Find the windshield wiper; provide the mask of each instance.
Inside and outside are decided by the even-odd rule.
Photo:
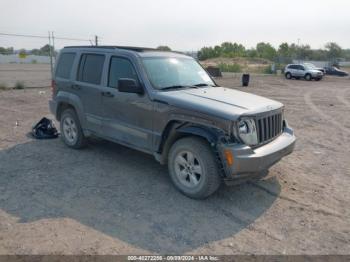
[[[213,85],[210,85],[206,83],[200,83],[198,84],[192,85],[198,87],[209,86],[213,87]]]
[[[209,85],[205,83],[198,83],[200,84],[188,85],[176,85],[164,87],[159,90],[163,90],[176,89],[185,88],[197,88],[207,86],[213,87],[213,85]]]
[[[198,88],[197,86],[187,85],[172,85],[174,86],[169,86],[161,88],[160,90],[166,90],[173,89],[188,88]]]

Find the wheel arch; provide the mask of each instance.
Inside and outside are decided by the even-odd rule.
[[[223,132],[207,126],[188,122],[184,122],[175,120],[169,122],[163,132],[162,136],[161,141],[158,148],[158,155],[157,159],[161,164],[165,164],[168,158],[168,154],[172,145],[178,140],[182,138],[190,136],[194,136],[202,138],[208,142],[211,147],[215,148],[218,141],[223,134]]]
[[[60,121],[63,111],[69,108],[72,108],[76,113],[83,129],[86,125],[86,120],[84,114],[83,106],[81,101],[79,97],[73,94],[62,92],[57,95],[57,105],[56,116],[55,116],[58,121]]]

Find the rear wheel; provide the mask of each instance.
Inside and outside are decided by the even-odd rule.
[[[197,199],[203,199],[214,193],[219,187],[221,183],[218,166],[216,162],[216,158],[209,145],[205,140],[195,137],[187,137],[176,141],[170,150],[168,160],[168,166],[170,178],[177,189],[184,194],[189,197]]]
[[[306,74],[304,78],[306,79],[304,80],[311,81],[312,79],[312,78],[310,74]]]
[[[285,75],[286,79],[291,79],[292,77],[291,73],[289,72],[288,71]]]
[[[65,144],[69,147],[77,149],[84,147],[86,144],[86,138],[85,138],[78,118],[75,111],[70,108],[63,111],[60,121],[61,137]]]

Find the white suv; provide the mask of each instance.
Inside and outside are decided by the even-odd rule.
[[[323,76],[322,72],[311,67],[305,64],[288,64],[285,68],[284,72],[287,79],[295,78],[298,79],[303,78],[308,81],[311,81],[313,78],[317,81],[321,80]]]

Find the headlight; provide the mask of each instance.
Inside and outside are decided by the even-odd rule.
[[[239,121],[238,126],[238,132],[239,136],[245,144],[250,145],[254,145],[258,144],[257,132],[256,130],[255,121],[252,119],[243,119]]]

